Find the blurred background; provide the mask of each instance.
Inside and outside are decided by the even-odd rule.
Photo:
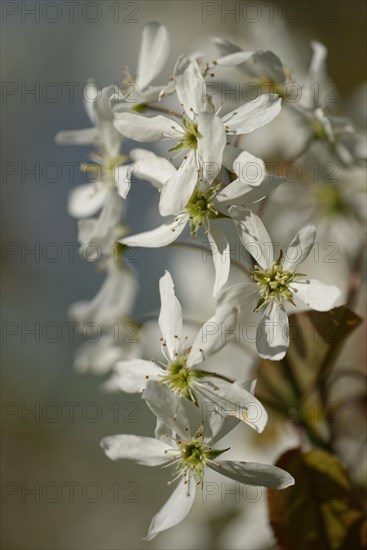
[[[135,68],[142,27],[153,19],[165,24],[171,35],[171,55],[161,82],[169,77],[178,54],[199,51],[213,59],[215,54],[207,38],[217,34],[243,46],[274,50],[281,58],[300,59],[307,67],[311,53],[309,40],[318,40],[328,47],[328,69],[353,117],[354,100],[362,98],[366,63],[366,3],[361,1],[275,2],[274,22],[270,20],[269,3],[177,1],[82,1],[74,2],[4,1],[1,6],[2,126],[2,387],[2,548],[9,550],[105,550],[153,548],[214,548],[214,539],[218,548],[270,548],[272,543],[253,534],[244,542],[240,522],[232,524],[231,536],[219,537],[225,509],[214,509],[210,522],[202,519],[200,509],[175,532],[148,543],[142,541],[151,518],[170,492],[162,472],[130,464],[108,461],[98,444],[102,437],[116,433],[152,434],[154,421],[139,397],[102,393],[97,377],[77,375],[73,367],[73,354],[81,339],[68,323],[67,308],[76,300],[93,298],[104,278],[77,255],[77,224],[66,212],[67,195],[72,186],[82,182],[77,166],[86,159],[87,147],[58,147],[53,138],[60,129],[77,129],[90,126],[82,101],[83,84],[91,77],[101,86],[120,82],[122,67]],[[134,316],[138,319],[159,309],[158,280],[166,267],[179,272],[178,291],[184,302],[183,282],[189,274],[179,256],[183,254],[141,250],[136,257],[141,289]],[[148,185],[140,185],[129,196],[129,223],[132,228],[154,227],[157,222],[156,192]],[[269,528],[251,520],[256,514],[256,506],[249,506],[248,519],[261,531]],[[242,11],[246,4],[259,7],[256,13]],[[363,126],[365,120],[358,109],[356,124]],[[236,514],[231,507],[226,521]]]

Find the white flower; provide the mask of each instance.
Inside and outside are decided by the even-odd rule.
[[[162,247],[174,242],[189,224],[192,236],[195,237],[199,228],[203,225],[211,247],[216,274],[213,292],[214,297],[226,282],[228,278],[230,267],[230,247],[227,237],[217,226],[216,220],[228,217],[228,206],[235,204],[244,204],[249,205],[257,202],[267,195],[282,182],[282,178],[266,176],[264,161],[246,152],[232,147],[227,147],[225,156],[229,169],[237,175],[236,179],[226,186],[220,185],[211,186],[208,182],[201,179],[194,173],[195,186],[187,202],[181,210],[174,210],[179,207],[174,201],[169,209],[174,218],[173,222],[164,224],[153,230],[123,238],[120,242],[129,246],[152,247]],[[131,157],[135,160],[134,169],[135,175],[140,178],[149,180],[155,187],[162,189],[161,200],[164,195],[164,191],[176,170],[166,159],[157,157],[154,153],[140,149],[131,151]]]
[[[118,361],[129,359],[141,354],[141,345],[139,335],[132,322],[128,322],[118,327],[116,321],[114,324],[103,330],[102,334],[98,341],[94,341],[95,336],[91,335],[91,341],[83,342],[77,349],[74,358],[74,366],[76,371],[81,374],[87,373],[98,375],[104,375],[112,370]],[[113,379],[111,378],[103,383],[103,389],[109,391],[116,391],[116,386]],[[128,331],[128,336],[127,341],[123,340],[126,335],[126,328]],[[122,336],[119,338],[119,330]]]
[[[226,306],[218,310],[215,316],[204,323],[191,346],[182,337],[182,315],[181,306],[175,295],[171,276],[168,271],[160,280],[161,310],[159,317],[159,324],[162,336],[162,351],[165,361],[157,363],[140,359],[119,362],[115,368],[120,389],[130,393],[142,392],[150,381],[156,381],[168,387],[173,394],[173,399],[178,403],[182,397],[197,404],[212,402],[225,415],[229,415],[245,422],[259,432],[263,431],[267,421],[267,413],[263,406],[253,395],[254,385],[242,385],[234,382],[221,375],[207,371],[198,368],[205,360],[219,351],[226,344],[226,340],[237,319],[236,312]],[[148,399],[145,391],[144,398]],[[150,394],[154,391],[151,387]]]
[[[112,85],[100,90],[94,82],[90,82],[85,88],[84,94],[86,110],[94,126],[84,130],[60,131],[55,138],[57,143],[67,145],[73,144],[92,145],[98,148],[98,153],[93,153],[89,156],[93,163],[85,163],[81,165],[82,170],[87,174],[88,178],[92,183],[81,185],[72,190],[69,196],[68,212],[76,218],[84,218],[92,216],[102,208],[109,190],[116,187],[115,169],[124,162],[125,158],[119,154],[120,149],[123,139],[113,126],[113,112],[110,105],[110,99],[112,94],[116,93],[117,87]]]
[[[80,250],[86,260],[91,261],[95,261],[104,256],[112,256],[115,242],[123,233],[123,229],[120,225],[123,211],[123,202],[118,194],[116,190],[109,190],[106,194],[104,203],[101,212],[97,218],[90,218],[78,220],[78,239],[81,245]]]
[[[123,135],[138,141],[149,142],[164,139],[178,139],[178,144],[170,150],[187,152],[179,170],[168,180],[160,200],[160,214],[165,215],[172,214],[172,208],[179,210],[183,208],[189,199],[196,184],[198,170],[202,168],[205,178],[209,177],[212,181],[219,170],[226,141],[224,125],[206,100],[205,89],[205,83],[197,63],[183,56],[178,63],[180,67],[175,77],[175,87],[180,102],[184,109],[184,113],[181,125],[165,116],[148,117],[128,112],[116,113],[115,126]],[[213,172],[213,166],[218,167]],[[209,167],[211,172],[206,173]]]
[[[69,309],[69,316],[74,320],[78,322],[82,327],[89,323],[95,323],[102,327],[111,326],[114,322],[124,320],[130,317],[131,312],[134,305],[138,290],[138,286],[135,273],[128,267],[124,264],[122,265],[116,262],[113,257],[109,257],[105,267],[107,274],[104,282],[99,291],[93,299],[89,301],[81,301],[73,304]]]
[[[160,532],[172,527],[182,521],[190,510],[195,497],[196,485],[204,482],[205,469],[209,468],[237,482],[249,485],[269,487],[273,489],[283,489],[295,483],[292,476],[280,468],[270,465],[239,461],[224,461],[216,459],[229,449],[215,449],[211,446],[216,442],[217,438],[213,436],[210,429],[199,429],[193,436],[184,412],[180,411],[175,422],[172,421],[173,414],[177,412],[177,404],[172,398],[172,394],[161,385],[160,402],[160,410],[161,414],[159,428],[156,432],[156,438],[143,437],[132,435],[114,435],[103,439],[101,445],[108,457],[113,460],[124,459],[129,459],[146,466],[160,466],[164,469],[174,466],[173,479],[169,483],[180,480],[171,496],[162,508],[152,519],[146,539],[151,540]]]
[[[184,113],[181,124],[163,115],[150,117],[128,112],[116,113],[115,126],[126,137],[142,142],[152,142],[164,139],[175,139],[179,141],[170,151],[185,151],[186,155],[176,174],[169,179],[163,189],[160,204],[160,215],[168,215],[183,209],[193,193],[197,180],[197,171],[201,170],[203,179],[211,183],[221,168],[223,154],[226,144],[226,134],[233,135],[246,134],[270,122],[280,112],[280,98],[275,95],[265,95],[243,105],[220,119],[206,94],[206,85],[197,62],[183,56],[179,59],[175,77],[175,88],[180,103],[184,109]]]
[[[259,85],[264,87],[264,91],[272,91],[282,92],[282,87],[286,82],[289,76],[279,57],[270,51],[244,51],[239,47],[225,39],[214,37],[213,41],[220,55],[213,64],[222,67],[235,67],[248,76],[258,79]]]
[[[285,355],[289,346],[288,318],[285,306],[293,303],[297,298],[308,307],[320,311],[327,311],[335,306],[340,296],[340,292],[337,287],[323,283],[317,280],[308,279],[305,274],[295,272],[296,268],[307,258],[315,242],[316,230],[314,226],[309,225],[300,230],[288,245],[284,253],[275,262],[272,242],[264,226],[259,217],[242,207],[232,206],[231,215],[235,221],[242,244],[255,260],[255,267],[251,271],[251,276],[255,282],[235,285],[224,290],[217,300],[221,308],[223,303],[232,304],[240,309],[255,305],[255,310],[263,313],[258,327],[256,344],[258,353],[261,357],[274,360],[281,360]]]
[[[165,67],[169,55],[170,47],[170,42],[167,28],[163,25],[156,22],[150,22],[143,28],[142,39],[138,59],[136,74],[134,77],[129,74],[128,69],[125,70],[126,76],[122,84],[123,90],[117,90],[111,101],[116,112],[137,107],[142,104],[146,104],[158,101],[163,85],[159,86],[151,86],[152,83]]]

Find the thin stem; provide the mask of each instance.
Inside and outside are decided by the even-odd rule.
[[[360,247],[352,264],[351,270],[350,281],[348,290],[347,295],[347,304],[352,310],[354,306],[358,296],[358,292],[360,288],[362,277],[362,269],[364,253],[364,242]]]
[[[313,429],[307,421],[302,414],[300,418],[299,423],[305,430],[310,440],[317,446],[331,453],[333,452],[331,444],[320,437]],[[288,380],[297,399],[300,404],[302,403],[302,393],[297,380],[286,358],[284,358],[281,362],[282,367],[287,380]]]

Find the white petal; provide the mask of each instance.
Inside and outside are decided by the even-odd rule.
[[[260,433],[263,431],[267,423],[268,417],[266,410],[259,400],[255,398],[253,394],[249,392],[238,384],[227,382],[221,379],[213,377],[198,380],[194,386],[195,394],[198,390],[207,401],[215,403],[218,407],[220,412],[226,416],[232,416],[246,423],[255,430]]]
[[[126,361],[120,361],[115,365],[114,370],[116,374],[115,381],[119,389],[127,393],[141,393],[146,386],[148,379],[159,379],[159,375],[164,373],[163,369],[160,368],[151,361],[148,361],[140,359],[133,359]]]
[[[272,51],[263,51],[259,50],[254,52],[248,59],[241,60],[240,56],[238,56],[237,62],[241,65],[239,69],[251,76],[265,78],[272,82],[283,84],[286,82],[286,76],[283,64],[279,58]]]
[[[170,456],[166,451],[172,448],[172,447],[161,441],[148,437],[121,434],[112,436],[105,437],[101,442],[101,446],[109,458],[113,460],[126,459],[133,460],[140,464],[148,466],[158,466],[166,463],[170,460]]]
[[[95,258],[92,253],[89,249],[85,258],[89,261],[93,261],[101,256],[102,253],[107,253],[113,245],[116,239],[117,228],[120,222],[123,208],[123,201],[114,188],[112,191],[108,191],[100,214],[97,219],[83,219],[78,222],[78,238],[85,250],[89,244],[93,245],[91,248],[95,250]]]
[[[308,77],[310,86],[312,86],[316,81],[319,85],[324,84],[326,77],[326,68],[327,48],[322,44],[316,41],[312,41],[311,45],[313,52],[313,54],[309,70],[309,74]],[[324,88],[327,89],[328,85]]]
[[[177,170],[170,161],[162,157],[157,156],[153,152],[143,149],[135,149],[130,152],[130,156],[134,162],[134,176],[140,179],[146,180],[152,183],[156,188],[161,189],[164,183],[175,174]]]
[[[226,143],[226,136],[224,126],[220,118],[213,112],[201,112],[198,116],[198,128],[199,132],[198,149],[198,153],[202,164],[203,172],[203,178],[211,183],[220,170],[222,165],[222,159],[224,150]]]
[[[308,279],[290,283],[290,287],[296,297],[302,300],[309,307],[317,311],[327,311],[335,307],[341,295],[340,289],[335,286],[313,279]]]
[[[97,184],[89,184],[78,186],[71,191],[68,198],[68,211],[70,215],[77,218],[90,217],[101,209],[104,203],[106,196],[106,190],[104,186],[96,183]]]
[[[236,174],[240,180],[247,183],[252,186],[259,186],[264,179],[266,172],[265,165],[263,161],[259,158],[245,151],[243,151],[235,160],[233,164],[233,169]]]
[[[195,478],[191,477],[186,484],[184,479],[181,480],[168,500],[158,513],[153,518],[149,528],[148,534],[145,540],[151,540],[159,533],[181,522],[188,514],[192,506],[195,497],[196,485]]]
[[[113,125],[114,115],[111,105],[110,100],[119,91],[117,87],[113,85],[102,88],[101,94],[93,104],[94,110],[95,111],[96,125],[98,131],[100,144],[104,151],[109,157],[113,157],[118,154],[122,140],[121,136]]]
[[[255,305],[259,298],[259,293],[257,285],[253,283],[239,283],[231,286],[224,290],[218,297],[217,302],[220,307],[224,307],[225,305],[237,308],[241,311],[253,305]]]
[[[115,342],[112,334],[103,334],[98,342],[85,342],[78,347],[74,355],[74,368],[79,373],[89,373],[97,375],[103,375],[110,372],[117,362],[127,356],[128,349],[124,348],[124,349]],[[112,390],[115,391],[116,387]]]
[[[173,359],[179,345],[182,328],[182,311],[180,303],[175,294],[173,281],[170,274],[167,270],[164,276],[160,278],[159,282],[161,306],[159,318],[159,326],[170,356]]]
[[[123,319],[129,316],[132,310],[138,290],[135,274],[129,268],[121,268],[119,265],[112,262],[109,266],[107,276],[95,297],[89,301],[81,301],[74,304],[69,308],[69,314],[71,318],[77,321],[82,325],[90,323],[97,323],[103,326],[111,325],[118,319]]]
[[[175,86],[179,102],[183,107],[187,115],[193,120],[193,113],[198,114],[204,110],[205,95],[205,82],[202,76],[198,65],[196,61],[192,61],[184,55],[178,61],[175,68]]]
[[[95,128],[89,128],[87,129],[79,130],[61,131],[55,135],[55,139],[56,143],[64,145],[96,145],[99,141],[98,130]]]
[[[117,186],[118,192],[120,196],[125,200],[130,189],[131,183],[131,177],[134,172],[134,165],[119,165],[114,171],[114,180]]]
[[[216,353],[235,337],[235,328],[237,321],[238,309],[227,303],[223,303],[223,305],[217,305],[216,314],[203,324],[199,332],[192,345],[190,353],[188,357],[187,364],[191,366],[204,362],[207,358]]]
[[[263,464],[239,461],[218,461],[208,463],[208,466],[219,473],[234,480],[247,485],[260,486],[276,489],[283,489],[294,484],[295,482],[294,478],[287,472],[275,466]]]
[[[274,360],[274,361],[281,360],[287,352],[289,344],[289,325],[287,313],[285,311],[283,306],[272,301],[266,309],[262,317],[257,330],[257,336],[256,345],[258,353],[262,358]]]
[[[273,246],[269,235],[261,219],[252,212],[240,206],[232,206],[229,210],[230,215],[236,224],[239,236],[242,243],[246,249],[253,257],[258,265],[264,269],[270,268],[273,261]]]
[[[187,216],[181,216],[172,223],[170,224],[164,224],[155,229],[121,239],[120,242],[129,246],[134,247],[134,246],[138,247],[157,248],[169,245],[176,240],[183,231],[187,222]]]
[[[316,228],[312,225],[308,225],[297,232],[297,233],[287,247],[283,256],[284,258],[283,269],[294,272],[298,265],[302,263],[308,256],[314,244],[316,236]]]
[[[165,26],[155,22],[151,22],[144,27],[142,35],[142,41],[140,49],[137,70],[137,75],[136,82],[140,91],[144,90],[160,73],[163,69],[165,65],[169,55],[170,42],[168,32]]]
[[[227,129],[228,133],[233,134],[246,134],[268,123],[276,117],[279,113],[281,108],[281,99],[276,94],[263,94],[254,100],[250,101],[228,114],[222,119]]]
[[[235,203],[240,204],[240,203],[248,205],[254,204],[263,199],[267,196],[273,191],[281,184],[287,182],[286,178],[280,176],[270,175],[265,175],[264,180],[258,186],[254,187],[248,187],[248,189],[244,195],[235,199]]]
[[[228,40],[221,37],[211,37],[211,40],[215,46],[221,57],[226,56],[230,54],[238,52],[242,52],[241,48]]]
[[[124,112],[116,114],[114,122],[115,128],[123,135],[131,139],[141,142],[152,142],[168,138],[173,139],[180,139],[182,134],[182,130],[180,126],[169,118],[161,115],[150,117],[128,112]]]
[[[219,407],[203,395],[203,397],[197,390],[196,395],[202,411],[204,431],[203,438],[204,442],[208,445],[212,445],[216,442],[222,439],[236,427],[237,427],[240,421],[239,419],[233,416],[226,416],[220,411]]]
[[[213,296],[216,296],[219,291],[227,281],[228,279],[230,268],[230,249],[228,240],[224,233],[216,227],[213,221],[210,228],[210,231],[207,236],[212,250],[212,256],[215,269],[215,280],[213,292]]]
[[[187,439],[191,437],[190,426],[183,404],[182,399],[168,388],[165,384],[159,383],[152,381],[148,381],[142,396],[145,401],[154,414],[163,421],[163,423],[177,434],[184,439]]]
[[[177,171],[165,184],[162,189],[160,198],[159,207],[160,214],[163,216],[174,215],[182,211],[187,204],[193,192],[197,182],[198,176],[194,151],[190,151],[190,152]]]
[[[248,207],[258,202],[263,199],[276,189],[280,184],[286,182],[285,178],[274,176],[268,176],[266,175],[263,181],[255,187],[239,180],[235,180],[226,187],[219,193],[215,196],[215,204],[217,204],[218,208],[223,208],[224,206],[237,205],[243,205]]]
[[[231,67],[239,65],[243,63],[249,59],[253,54],[255,52],[248,52],[241,51],[237,52],[231,53],[216,60],[216,65],[224,67]]]

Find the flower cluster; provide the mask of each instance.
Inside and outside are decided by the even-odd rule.
[[[78,219],[80,245],[96,251],[88,257],[107,273],[104,284],[94,300],[73,304],[69,314],[82,325],[92,321],[102,326],[103,336],[97,344],[83,344],[75,357],[78,369],[110,374],[106,388],[140,394],[157,419],[155,438],[126,435],[107,436],[101,443],[109,459],[129,459],[148,466],[172,467],[172,481],[180,480],[170,499],[152,519],[147,540],[181,521],[187,515],[194,500],[196,486],[202,484],[207,467],[240,483],[282,489],[294,483],[292,476],[276,466],[220,459],[227,450],[213,445],[241,422],[261,433],[269,420],[265,408],[255,396],[255,380],[238,381],[210,369],[210,359],[232,340],[236,324],[251,314],[257,317],[256,349],[261,358],[278,361],[285,357],[289,344],[288,314],[309,308],[325,312],[341,302],[341,292],[336,286],[310,277],[300,267],[315,247],[315,207],[312,216],[278,252],[264,224],[264,210],[273,197],[283,224],[302,207],[294,196],[291,210],[287,197],[281,202],[277,198],[290,183],[284,174],[270,172],[270,165],[246,148],[252,134],[264,127],[270,140],[277,117],[287,116],[283,132],[291,125],[300,130],[301,156],[333,160],[345,170],[358,169],[363,162],[359,137],[349,120],[330,114],[323,100],[310,92],[311,83],[326,81],[326,49],[320,44],[312,42],[313,56],[308,74],[297,83],[304,93],[299,101],[287,92],[295,81],[286,65],[271,51],[246,51],[222,38],[213,39],[218,56],[210,63],[195,55],[181,55],[174,64],[170,81],[155,85],[169,58],[169,35],[163,24],[151,23],[144,28],[135,78],[126,68],[122,85],[100,88],[92,82],[88,83],[87,112],[93,126],[83,130],[59,132],[57,143],[93,146],[88,162],[80,166],[91,183],[78,186],[69,194],[69,213]],[[116,343],[108,331],[109,325],[130,323],[138,290],[137,275],[124,258],[132,247],[165,248],[187,233],[201,245],[203,235],[209,243],[216,278],[208,294],[215,297],[216,308],[211,317],[203,323],[193,340],[187,336],[181,308],[170,272],[164,272],[159,283],[161,306],[158,322],[161,338],[162,359],[150,359],[144,323],[136,323],[138,337],[134,343]],[[130,235],[126,222],[127,199],[139,179],[150,182],[159,196],[160,225],[150,230]],[[341,200],[342,186],[320,183],[311,187],[306,182],[303,193],[312,192],[337,225],[340,217],[358,222],[357,215]],[[234,69],[257,84],[258,96],[232,106],[209,84],[228,77]],[[244,282],[227,285],[233,266],[240,267]],[[234,261],[232,251],[233,238],[240,245],[245,262]],[[140,143],[128,152],[126,139]],[[224,331],[210,331],[213,326],[224,327]],[[155,151],[143,147],[155,142]]]

